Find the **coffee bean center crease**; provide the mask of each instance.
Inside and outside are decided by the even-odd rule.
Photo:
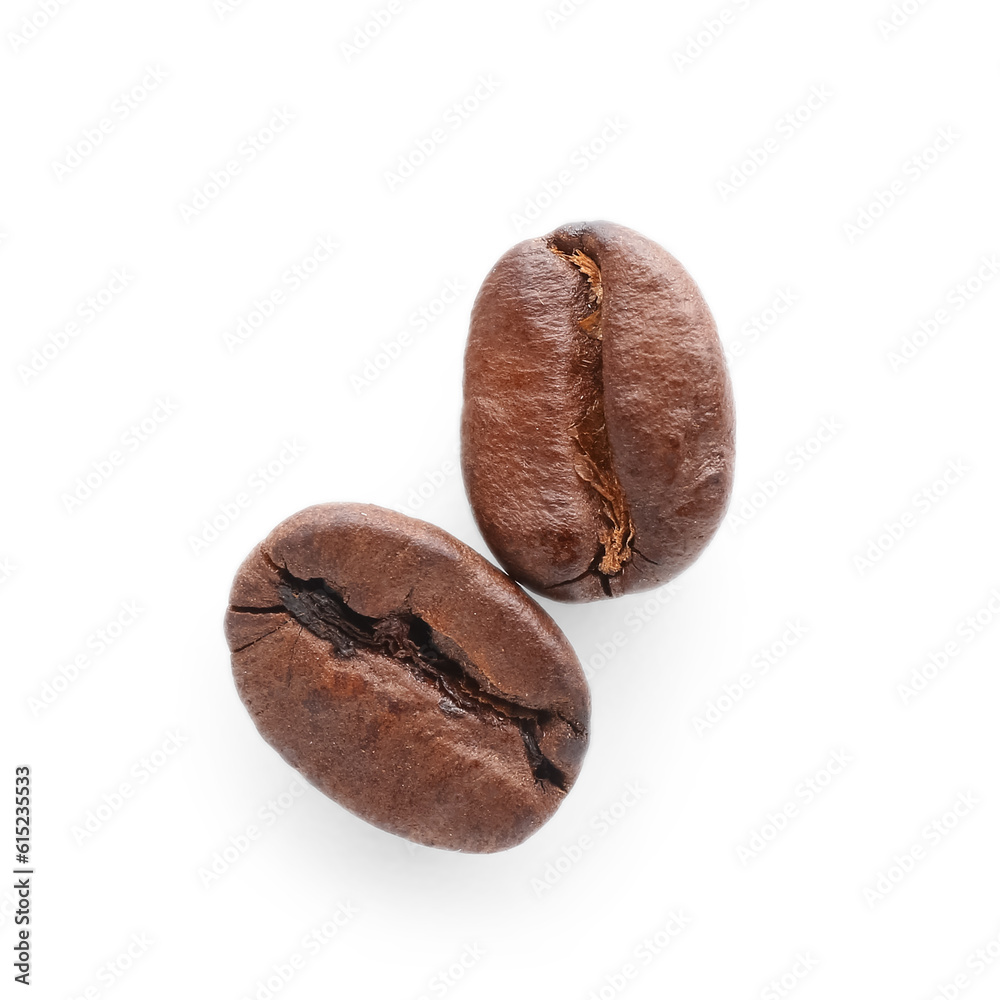
[[[585,410],[583,417],[568,431],[579,447],[573,466],[578,476],[590,486],[600,498],[602,513],[607,523],[599,536],[599,549],[591,565],[584,574],[597,572],[604,593],[611,597],[609,578],[619,573],[632,557],[635,531],[626,497],[616,472],[606,424],[603,381],[603,320],[604,286],[599,263],[578,248],[571,248],[557,238],[548,244],[551,251],[574,267],[580,273],[582,306],[576,323],[585,336],[580,338],[581,366],[586,376]]]
[[[281,569],[278,590],[284,609],[302,626],[331,645],[337,658],[349,659],[362,650],[375,652],[400,662],[421,682],[435,686],[440,694],[439,709],[446,715],[459,716],[469,712],[487,724],[499,726],[513,725],[519,730],[529,767],[536,782],[544,782],[565,792],[566,782],[564,773],[542,753],[539,744],[545,725],[552,720],[554,713],[524,705],[488,692],[459,662],[441,652],[435,644],[430,625],[409,611],[396,611],[382,618],[368,617],[352,609],[338,592],[321,579],[301,580]],[[558,716],[576,732],[580,727]]]

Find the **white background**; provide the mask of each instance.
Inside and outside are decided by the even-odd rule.
[[[4,463],[0,606],[4,624],[4,829],[11,830],[14,766],[33,768],[33,995],[47,998],[544,996],[657,998],[997,996],[1000,966],[966,961],[979,948],[1000,956],[1000,788],[996,365],[998,228],[997,6],[987,0],[905,0],[911,16],[884,0],[657,3],[590,0],[555,18],[556,0],[397,2],[379,27],[368,0],[158,4],[73,0],[46,21],[41,2],[3,4],[0,241]],[[257,734],[234,689],[221,624],[232,574],[248,550],[286,515],[321,500],[369,501],[418,514],[482,550],[456,469],[462,352],[472,298],[490,266],[513,243],[572,221],[603,218],[629,225],[668,247],[699,282],[731,355],[738,414],[738,469],[730,520],[674,589],[586,606],[546,604],[592,674],[592,743],[580,780],[552,821],[524,845],[494,857],[420,849],[368,826],[307,786]],[[235,330],[275,288],[288,293],[274,313],[235,343]],[[11,888],[0,889],[5,995],[14,931]],[[316,267],[307,260],[321,237],[338,251]],[[118,290],[97,315],[85,303],[110,284]],[[297,290],[282,281],[295,265],[313,272]],[[211,179],[233,159],[240,168],[220,191]],[[293,120],[278,133],[262,132],[278,110]],[[933,678],[907,694],[915,670]],[[15,866],[8,832],[1,864]],[[99,146],[85,141],[107,119]]]

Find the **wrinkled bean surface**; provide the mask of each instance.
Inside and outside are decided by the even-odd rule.
[[[588,741],[589,693],[576,656],[553,621],[507,577],[472,550],[437,527],[372,505],[326,504],[305,509],[279,525],[244,561],[233,584],[225,626],[237,689],[261,735],[313,784],[366,821],[422,844],[465,851],[495,852],[523,841],[555,811],[576,778]]]
[[[714,321],[695,283],[677,260],[659,245],[623,226],[597,221],[568,226],[511,248],[487,275],[474,304],[465,358],[462,452],[463,476],[478,525],[492,552],[514,578],[548,597],[569,601],[592,600],[652,588],[676,576],[700,554],[723,518],[733,484],[734,410],[730,382]]]

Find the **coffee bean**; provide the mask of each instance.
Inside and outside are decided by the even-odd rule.
[[[462,464],[467,491],[480,531],[496,557],[514,578],[548,597],[568,601],[592,600],[651,588],[672,579],[696,558],[720,524],[731,493],[734,449],[734,411],[731,387],[714,321],[694,281],[675,258],[657,244],[624,226],[597,222],[565,226],[544,237],[521,242],[502,257],[485,279],[474,304],[465,359]]]
[[[589,692],[577,658],[559,628],[521,589],[473,550],[437,527],[373,505],[325,504],[307,508],[282,522],[249,554],[234,579],[225,626],[237,688],[261,735],[313,784],[354,813],[381,828],[429,846],[476,852],[499,851],[521,842],[550,817],[574,783],[588,743]]]

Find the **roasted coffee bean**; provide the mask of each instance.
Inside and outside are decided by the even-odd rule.
[[[237,689],[261,735],[314,785],[367,822],[425,845],[471,852],[496,852],[521,842],[550,817],[574,783],[588,742],[589,692],[577,658],[562,632],[532,599],[475,551],[437,527],[373,505],[325,504],[307,508],[282,522],[249,554],[234,579],[225,625]]]
[[[734,411],[730,381],[714,321],[694,281],[675,258],[657,244],[627,228],[606,222],[573,224],[511,248],[490,271],[475,300],[465,358],[462,465],[467,491],[480,531],[496,557],[515,579],[550,598],[568,601],[592,600],[652,588],[674,577],[696,558],[720,524],[731,493],[734,449]]]

